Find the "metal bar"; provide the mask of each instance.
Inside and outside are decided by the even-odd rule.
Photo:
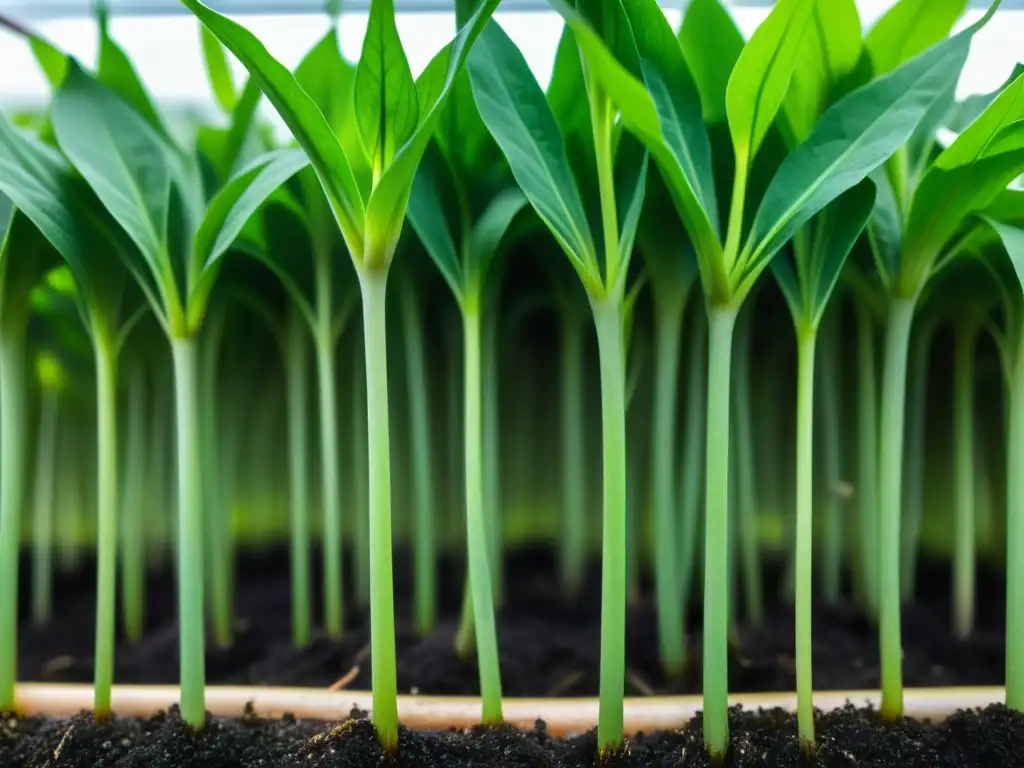
[[[0,0],[0,12],[22,21],[33,21],[64,18],[80,18],[92,16],[95,0]],[[234,15],[259,14],[315,14],[324,12],[325,0],[207,0],[208,5],[223,13]],[[111,15],[135,17],[177,15],[189,13],[177,0],[106,0]],[[448,12],[453,8],[453,0],[397,0],[396,7],[399,12]],[[536,11],[549,9],[546,0],[504,0],[501,7],[503,11]],[[348,11],[360,12],[368,9],[370,0],[345,0],[342,7]],[[744,7],[772,5],[775,0],[727,0],[729,5]],[[1001,10],[1024,10],[1024,0],[1004,0]],[[687,0],[664,0],[663,5],[668,8],[679,8],[687,5]],[[990,4],[990,0],[971,0],[970,7],[983,8]]]

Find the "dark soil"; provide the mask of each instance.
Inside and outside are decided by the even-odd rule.
[[[227,720],[212,719],[203,731],[193,732],[173,712],[144,721],[118,719],[99,725],[87,713],[68,720],[30,719],[0,723],[0,764],[5,768],[363,768],[378,766],[393,768],[582,768],[596,765],[596,738],[593,732],[569,739],[551,739],[540,722],[530,733],[506,727],[443,733],[401,732],[397,754],[385,755],[377,744],[372,724],[360,718],[336,725],[250,718]],[[818,750],[813,761],[806,758],[799,747],[794,719],[783,712],[732,713],[731,744],[724,768],[802,768],[810,765],[831,768],[1013,768],[1024,765],[1024,717],[995,705],[982,711],[960,713],[938,726],[909,721],[897,726],[882,725],[872,712],[850,708],[821,715],[818,720]],[[621,752],[602,761],[613,768],[702,768],[712,764],[703,746],[699,721],[693,721],[685,730],[635,737]]]
[[[499,625],[504,694],[508,696],[588,696],[597,694],[599,647],[599,569],[594,567],[585,595],[569,600],[558,593],[554,558],[544,550],[527,550],[510,556],[506,570],[507,594]],[[327,686],[359,667],[348,687],[369,689],[368,616],[348,597],[348,630],[339,641],[318,634],[308,648],[296,651],[291,645],[287,559],[278,552],[247,557],[238,566],[235,644],[226,650],[210,645],[207,658],[208,683]],[[982,575],[978,583],[978,630],[968,642],[955,641],[950,632],[948,571],[925,567],[918,579],[919,597],[903,612],[904,681],[907,686],[983,685],[1003,683],[1003,590],[998,577]],[[400,692],[467,694],[477,693],[475,663],[459,659],[452,649],[461,597],[462,574],[456,562],[443,562],[440,571],[440,623],[435,632],[423,638],[414,633],[407,559],[400,552],[395,560]],[[58,581],[53,623],[44,628],[23,627],[20,638],[19,678],[26,681],[92,682],[93,574],[88,568],[78,578]],[[832,607],[817,606],[814,618],[814,683],[817,690],[874,688],[879,684],[877,631],[852,602]],[[754,628],[741,622],[734,637],[729,689],[738,693],[794,689],[795,683],[793,657],[793,612],[787,605],[769,601],[764,627]],[[140,643],[120,642],[116,651],[116,683],[175,683],[178,666],[173,580],[167,576],[150,582],[148,632]],[[628,695],[700,692],[699,612],[690,616],[691,674],[680,680],[666,680],[658,665],[655,609],[649,599],[639,599],[631,607],[627,632]],[[774,594],[776,581],[769,570],[765,582]]]

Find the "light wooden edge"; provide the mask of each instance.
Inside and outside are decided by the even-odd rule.
[[[302,720],[340,721],[346,719],[353,708],[369,711],[373,703],[369,691],[331,691],[310,688],[215,686],[206,688],[206,709],[215,716],[238,717],[249,707],[260,717],[277,718],[289,713]],[[596,725],[599,705],[596,698],[510,698],[503,701],[505,722],[530,730],[539,719],[554,736],[581,733]],[[401,695],[398,704],[401,722],[414,730],[442,730],[467,728],[479,722],[481,706],[479,698]],[[907,689],[904,694],[905,716],[938,721],[961,709],[971,709],[1005,701],[1005,693],[1002,687],[968,687],[964,688]],[[702,707],[700,696],[668,696],[625,699],[625,734],[677,729],[693,718]],[[22,683],[16,689],[17,712],[26,715],[70,716],[92,708],[93,691],[90,685]],[[122,685],[113,687],[112,710],[121,716],[146,717],[171,706],[180,699],[177,686]],[[822,711],[850,705],[878,707],[880,698],[876,691],[830,691],[815,693],[814,705]],[[751,710],[774,708],[796,709],[796,694],[791,692],[730,695],[730,703]]]

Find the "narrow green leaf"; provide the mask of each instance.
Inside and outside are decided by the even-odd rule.
[[[556,50],[551,77],[546,94],[549,105],[563,136],[567,138],[576,135],[589,140],[592,148],[592,129],[588,100],[580,96],[585,93],[586,84],[580,59],[580,55],[572,29],[568,25],[564,25]]]
[[[900,0],[873,26],[866,37],[865,44],[876,74],[885,74],[947,37],[955,24],[966,8],[968,0]]]
[[[544,95],[522,55],[497,23],[493,22],[487,26],[470,55],[468,67],[473,89],[482,118],[507,158],[517,182],[534,208],[579,270],[586,271],[594,256],[595,250],[582,201],[566,155],[562,136]]]
[[[1005,137],[1013,133],[1005,129],[1024,119],[1024,74],[1020,74],[1014,81],[1007,85],[995,100],[983,111],[981,115],[963,130],[957,138],[935,161],[934,166],[945,171],[975,162],[984,158],[1012,150],[1014,147],[1007,146],[999,141],[1001,133]]]
[[[700,102],[677,41],[660,10],[648,18],[647,9],[639,3],[630,6],[631,20],[635,9],[649,25],[637,39],[644,76],[652,81],[650,90],[619,63],[592,29],[571,7],[557,0],[550,2],[574,31],[581,53],[587,61],[590,74],[596,78],[618,108],[623,124],[646,145],[659,167],[698,253],[702,274],[709,274],[721,251],[717,230],[716,204],[711,186],[710,149],[700,110]],[[664,41],[659,54],[657,41]],[[665,28],[670,33],[666,40],[664,33]]]
[[[730,75],[726,96],[726,107],[737,163],[746,168],[755,156],[785,98],[817,0],[779,0],[766,19],[754,33],[740,55]]]
[[[678,37],[688,66],[698,86],[705,120],[708,124],[717,124],[726,121],[726,93],[730,74],[744,47],[744,39],[728,11],[719,0],[692,0],[686,10]]]
[[[416,130],[419,119],[416,86],[397,30],[393,0],[372,0],[367,31],[361,56],[356,69],[354,99],[360,135],[367,155],[378,173],[389,166],[395,153],[408,141]]]
[[[96,79],[116,93],[137,111],[148,124],[170,143],[171,137],[153,101],[144,86],[133,64],[121,47],[111,38],[105,25],[100,25],[100,40]]]
[[[486,278],[490,265],[497,253],[513,221],[527,204],[527,199],[518,188],[507,188],[498,193],[489,203],[476,222],[471,233],[470,244],[466,254],[468,260],[467,269],[469,279],[467,287],[473,291],[473,281],[477,281],[481,286]]]
[[[167,275],[168,270],[166,244],[171,192],[171,172],[167,159],[167,148],[149,123],[116,95],[91,77],[72,61],[65,79],[55,95],[52,108],[54,128],[58,144],[116,221],[121,225],[149,263],[155,276]]]
[[[988,93],[974,94],[952,105],[948,113],[944,116],[943,125],[950,130],[956,133],[961,133],[983,113],[1001,93],[1024,73],[1024,63],[1017,63],[1007,80],[996,89]]]
[[[818,117],[837,99],[844,95],[842,88],[858,67],[863,51],[861,24],[855,0],[833,0],[826,4],[819,2],[814,6],[811,20],[799,52],[790,87],[784,101],[784,112],[796,143],[805,139],[810,133]]]
[[[627,273],[633,250],[647,188],[648,154],[639,141],[630,135],[624,135],[620,141],[616,157],[616,197],[619,215],[619,254],[622,276]]]
[[[868,176],[904,144],[937,98],[942,96],[950,80],[958,77],[968,54],[974,27],[942,43],[846,96],[825,112],[810,136],[785,159],[766,191],[756,215],[745,251],[751,256],[743,262],[746,269],[759,270],[792,236],[808,220],[833,200]]]
[[[200,24],[201,44],[205,66],[211,89],[218,104],[225,113],[233,112],[237,104],[238,99],[232,74],[224,49],[219,40],[204,26]]]
[[[997,234],[1002,243],[1019,282],[1022,291],[1024,291],[1024,227],[1010,225],[989,217],[985,217],[987,222]]]
[[[68,65],[68,58],[66,54],[41,37],[34,35],[29,38],[29,44],[34,56],[45,76],[50,86],[54,88],[58,87],[66,74]]]
[[[448,284],[456,300],[460,302],[465,298],[465,289],[463,269],[444,205],[444,201],[451,198],[446,192],[451,188],[450,170],[443,155],[432,144],[424,154],[414,181],[407,211],[409,221],[425,249]]]
[[[366,220],[366,237],[368,253],[363,254],[362,263],[367,266],[389,264],[399,240],[409,197],[418,164],[434,132],[440,115],[471,49],[490,19],[500,0],[484,0],[467,22],[458,31],[452,41],[431,60],[416,83],[419,106],[419,124],[407,143],[398,150],[391,165],[386,169],[375,186],[367,207]]]
[[[212,10],[197,0],[181,0],[246,68],[256,80],[267,97],[308,155],[326,194],[350,250],[355,254],[362,253],[364,202],[349,162],[338,139],[312,99],[301,88],[292,74],[270,54],[259,40],[243,27]]]

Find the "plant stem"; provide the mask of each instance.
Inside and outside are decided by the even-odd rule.
[[[21,513],[22,512],[26,437],[25,418],[27,404],[24,320],[19,317],[0,328],[0,453],[0,713],[14,712],[14,686],[17,673],[18,577]]]
[[[703,648],[704,672],[703,691],[704,705],[703,724],[705,745],[714,758],[723,758],[729,745],[728,699],[729,580],[727,576],[729,544],[729,500],[730,374],[733,335],[738,307],[727,306],[709,306],[709,357],[707,394],[705,559]]]
[[[181,712],[183,720],[190,726],[201,727],[205,724],[205,695],[203,562],[204,542],[201,465],[199,460],[200,442],[197,365],[198,348],[195,338],[173,338],[171,342],[174,363],[177,428],[178,465],[178,604],[179,608]]]
[[[363,609],[369,604],[371,587],[368,500],[368,473],[366,447],[367,431],[366,388],[365,375],[356,362],[354,383],[352,389],[352,421],[350,427],[351,431],[353,458],[352,467],[353,503],[353,549],[352,558],[353,586],[357,605]]]
[[[841,444],[842,428],[840,386],[841,378],[840,363],[841,357],[839,347],[842,340],[838,311],[833,311],[831,317],[826,317],[824,331],[826,336],[822,364],[819,369],[821,381],[820,393],[816,402],[819,409],[821,450],[824,477],[822,499],[822,523],[824,543],[822,555],[822,593],[826,603],[833,606],[839,604],[843,563],[843,520],[840,487],[842,480]]]
[[[754,443],[750,385],[750,339],[752,331],[753,307],[748,307],[745,317],[740,319],[735,341],[736,369],[733,375],[735,382],[735,391],[737,455],[737,529],[735,534],[738,539],[742,581],[749,621],[755,628],[763,624],[763,593],[759,555],[758,517],[755,466],[753,453]]]
[[[697,537],[704,464],[704,442],[706,417],[705,400],[705,367],[707,351],[706,328],[706,313],[702,306],[693,318],[687,365],[687,386],[680,492],[681,505],[680,542],[680,602],[684,606],[683,617],[685,623],[686,613],[685,608],[690,601],[694,577],[701,573],[697,565],[698,542]]]
[[[591,302],[598,342],[600,365],[603,456],[602,592],[598,748],[600,752],[615,748],[623,742],[623,703],[625,668],[625,637],[627,570],[625,545],[627,524],[626,515],[627,474],[625,378],[625,358],[623,346],[622,307],[618,301]]]
[[[104,720],[110,715],[116,624],[118,536],[117,443],[117,349],[115,343],[94,327],[93,345],[96,370],[97,443],[97,584],[94,688],[94,716],[99,720]]]
[[[1006,665],[1005,683],[1007,708],[1018,711],[1024,710],[1024,643],[1019,642],[1024,635],[1024,327],[1017,327],[1016,332],[1016,350],[1010,381],[1007,445],[1007,519],[1006,540],[1007,544],[1006,603]]]
[[[676,463],[675,439],[677,432],[677,396],[679,373],[679,358],[683,311],[686,304],[682,301],[663,302],[655,317],[656,350],[655,359],[655,382],[652,420],[652,466],[654,563],[660,657],[664,672],[670,678],[677,678],[683,674],[686,658],[685,638],[683,634],[683,604],[679,592],[677,512],[674,486]]]
[[[411,278],[400,282],[401,294],[401,310],[406,364],[410,438],[412,455],[414,527],[414,599],[417,632],[425,635],[432,631],[437,621],[436,592],[436,552],[434,522],[434,507],[435,495],[430,438],[429,398],[421,314],[417,292]]]
[[[42,393],[36,457],[32,515],[33,525],[33,555],[32,608],[33,622],[39,626],[48,624],[51,617],[52,600],[54,518],[54,493],[56,482],[55,472],[60,398],[56,389],[45,388]]]
[[[221,443],[226,439],[221,425],[217,391],[219,362],[226,319],[225,311],[218,311],[209,315],[200,346],[202,358],[199,374],[202,384],[200,407],[203,415],[200,423],[203,457],[201,461],[209,470],[203,476],[205,509],[203,516],[206,527],[207,581],[209,592],[209,606],[213,637],[220,648],[230,647],[233,635],[230,584],[231,558],[225,556],[230,547],[230,508],[223,505],[221,481],[224,471],[221,461]]]
[[[797,330],[798,356],[797,417],[796,528],[795,604],[795,646],[799,739],[805,752],[812,753],[815,748],[812,665],[812,621],[813,495],[814,487],[813,476],[814,386],[816,333],[811,327]]]
[[[287,397],[289,439],[288,443],[289,457],[290,543],[292,642],[297,649],[309,645],[311,630],[311,585],[308,455],[309,395],[307,330],[304,319],[298,309],[293,306],[289,311],[285,342],[285,366]]]
[[[338,432],[336,403],[335,362],[329,314],[321,307],[321,319],[315,334],[315,351],[317,363],[320,421],[321,467],[323,522],[323,579],[324,621],[327,634],[332,638],[339,638],[343,632],[342,548]]]
[[[145,462],[146,380],[141,365],[136,364],[130,373],[128,386],[127,429],[125,456],[125,474],[123,486],[121,538],[123,547],[121,569],[123,625],[126,637],[133,643],[141,639],[145,625],[145,523],[144,498]]]
[[[879,600],[882,695],[881,714],[884,719],[894,722],[902,717],[902,657],[900,603],[900,544],[903,443],[905,426],[904,419],[909,338],[913,322],[917,296],[909,298],[894,298],[890,301],[886,335],[879,452],[879,536],[876,542],[880,555],[879,566]]]
[[[482,330],[483,347],[481,380],[484,394],[483,403],[483,435],[484,493],[491,573],[491,580],[496,610],[500,609],[504,599],[503,548],[503,526],[500,475],[500,393],[498,323],[498,311],[495,307],[484,316]]]
[[[582,591],[585,575],[587,545],[586,494],[586,471],[584,455],[584,424],[583,403],[584,397],[583,374],[583,327],[577,315],[565,316],[562,326],[561,345],[562,368],[561,385],[561,426],[563,529],[560,551],[560,570],[562,587],[566,597],[575,598]]]
[[[385,311],[387,272],[360,270],[359,277],[362,294],[368,425],[371,609],[371,648],[372,660],[373,720],[381,746],[388,751],[397,750],[398,730],[396,661],[392,559],[390,451]]]
[[[857,487],[860,548],[861,587],[869,616],[874,620],[878,617],[879,601],[878,485],[879,457],[876,356],[874,324],[869,307],[863,302],[857,301],[856,308],[858,347],[858,480]]]
[[[489,558],[490,553],[485,506],[483,469],[483,431],[481,361],[481,314],[470,297],[464,307],[464,370],[465,392],[464,431],[466,498],[466,517],[470,588],[472,596],[482,708],[482,723],[490,725],[502,722],[501,682],[494,605]]]
[[[954,363],[954,426],[956,501],[953,562],[954,580],[953,622],[955,637],[965,639],[972,634],[974,621],[975,560],[975,510],[974,365],[974,357],[977,340],[978,325],[969,319],[956,327],[955,334]]]

